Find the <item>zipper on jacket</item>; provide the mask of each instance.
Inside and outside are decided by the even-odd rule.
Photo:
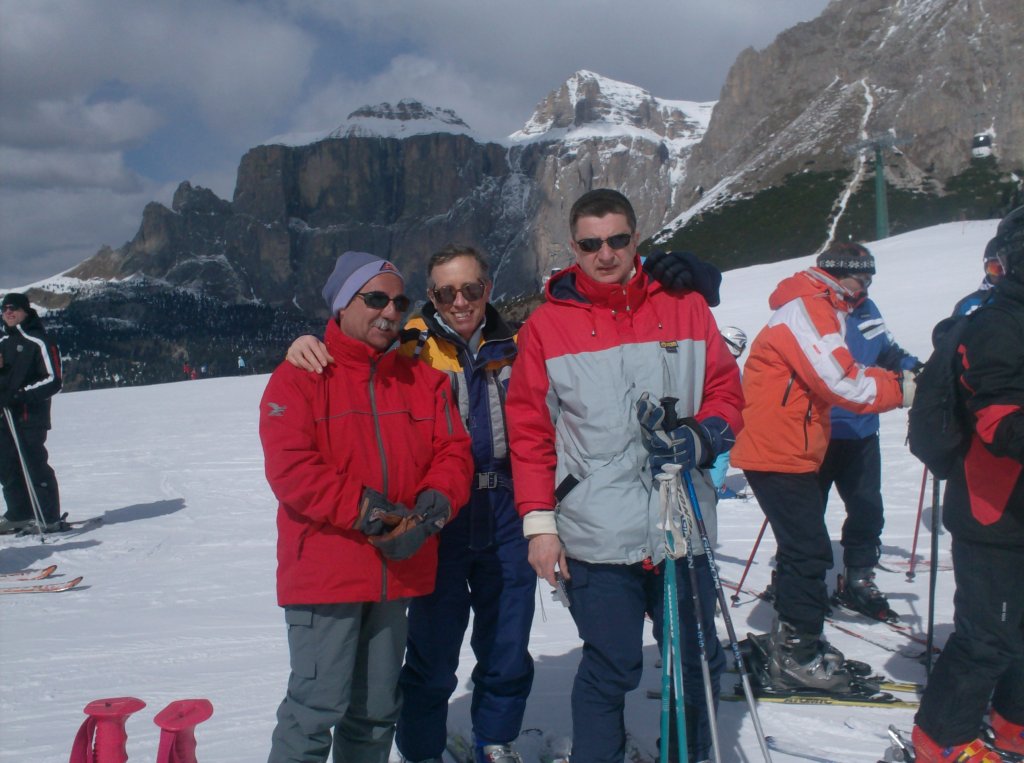
[[[382,493],[387,497],[388,489],[388,483],[387,460],[377,410],[374,386],[374,380],[377,368],[377,361],[372,361],[370,365],[369,384],[369,394],[370,404],[382,467]],[[382,558],[381,562],[382,568],[381,601],[387,601],[387,567],[386,560]]]
[[[443,406],[449,435],[453,434],[453,425],[450,408],[450,405],[447,394],[447,390],[442,389],[442,394]]]
[[[796,378],[795,372],[791,374],[791,375],[786,387],[784,394],[782,398],[781,405],[784,407],[787,403],[793,384]]]
[[[804,418],[804,426],[803,426],[805,445],[805,451],[809,449],[809,428],[812,417],[812,402],[810,398],[808,398],[808,405],[806,414]]]

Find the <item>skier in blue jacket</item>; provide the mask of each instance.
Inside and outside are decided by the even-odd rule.
[[[845,574],[839,581],[835,595],[839,603],[877,619],[885,620],[893,616],[886,598],[874,583],[874,568],[879,561],[884,512],[881,490],[881,461],[879,441],[879,415],[871,413],[858,414],[834,406],[831,411],[831,432],[829,446],[818,474],[824,503],[834,483],[844,503],[847,515],[842,530],[841,542],[843,547]],[[865,247],[852,243],[843,245],[860,251],[858,256],[871,258],[872,265],[862,300],[846,318],[846,343],[854,359],[865,366],[876,366],[897,372],[920,368],[921,362],[897,344],[888,330],[877,306],[867,295],[871,277],[874,273],[873,258]],[[826,253],[818,257],[818,267],[825,267],[822,260],[832,254]]]

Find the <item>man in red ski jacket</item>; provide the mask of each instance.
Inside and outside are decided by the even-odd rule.
[[[402,292],[404,279],[392,263],[369,254],[348,251],[340,257],[322,292],[332,314],[323,338],[336,363],[317,376],[283,362],[272,375],[260,404],[260,430],[268,481],[278,501],[278,603],[285,609],[291,666],[287,695],[278,710],[269,762],[326,760],[333,746],[334,760],[387,763],[399,708],[398,677],[406,641],[408,598],[432,592],[436,576],[437,534],[457,508],[467,502],[473,469],[470,442],[453,402],[448,376],[390,350],[410,301]]]

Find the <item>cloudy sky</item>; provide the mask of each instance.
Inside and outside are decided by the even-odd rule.
[[[585,69],[641,86],[658,97],[699,101],[716,100],[731,62],[745,46],[764,47],[783,29],[818,16],[828,0],[518,0],[499,3],[489,0],[159,0],[0,0],[0,287],[21,285],[58,273],[94,254],[104,243],[118,248],[136,233],[146,202],[169,203],[174,189],[184,179],[231,199],[238,161],[247,148],[284,134],[331,132],[358,106],[409,97],[453,109],[479,133],[502,137],[521,127],[538,102],[576,70]]]

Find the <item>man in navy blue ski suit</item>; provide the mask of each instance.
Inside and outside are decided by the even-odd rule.
[[[832,407],[831,412],[831,431],[829,445],[818,475],[824,503],[834,483],[844,503],[847,516],[843,525],[841,538],[845,569],[843,599],[845,604],[880,619],[889,614],[887,600],[874,583],[874,568],[879,560],[884,513],[881,491],[881,461],[879,439],[879,415],[874,413],[854,413],[840,407]],[[875,366],[896,372],[920,368],[920,361],[897,344],[888,330],[877,306],[868,296],[866,284],[863,299],[848,316],[846,322],[846,343],[854,360],[865,366]],[[849,243],[834,246],[820,256],[818,266],[828,257],[853,256],[871,260],[867,281],[875,273],[873,256],[860,244]]]

